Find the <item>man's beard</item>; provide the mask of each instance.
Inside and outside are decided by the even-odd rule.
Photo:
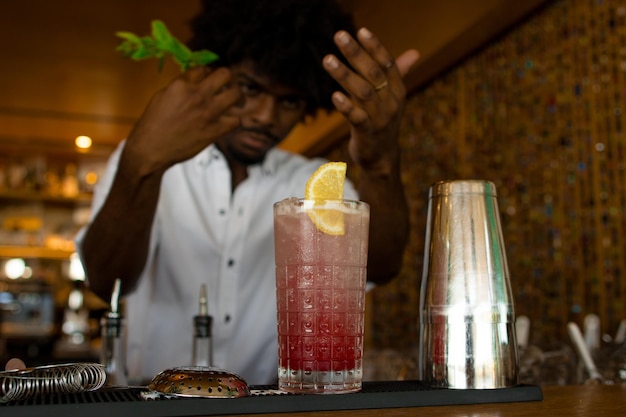
[[[252,165],[263,162],[267,153],[267,152],[260,155],[250,155],[240,152],[235,149],[230,149],[229,154],[231,158],[234,162],[239,163],[245,165]]]
[[[271,140],[272,144],[268,149],[261,153],[257,152],[246,152],[244,147],[243,150],[237,146],[236,134],[222,141],[218,141],[217,146],[232,162],[244,165],[254,165],[263,162],[268,152],[281,142],[281,140],[268,132],[254,129],[244,129],[240,131],[245,134],[246,131],[260,133],[266,136]]]

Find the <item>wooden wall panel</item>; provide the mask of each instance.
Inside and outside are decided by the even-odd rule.
[[[372,323],[370,342],[377,348],[392,348],[417,355],[419,288],[422,272],[428,188],[433,182],[444,179],[478,178],[491,180],[496,184],[517,313],[530,316],[532,322],[531,341],[545,348],[570,344],[565,327],[569,320],[582,326],[585,315],[596,314],[600,317],[603,332],[614,337],[621,320],[626,318],[626,162],[624,128],[626,56],[624,49],[626,34],[626,8],[621,1],[560,0],[430,83],[410,99],[402,132],[403,176],[411,209],[412,232],[403,271],[395,281],[373,291],[369,313]],[[346,158],[345,146],[328,154],[332,158]]]

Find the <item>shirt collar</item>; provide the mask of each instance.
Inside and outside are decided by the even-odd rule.
[[[262,163],[249,166],[249,172],[258,171],[263,175],[271,176],[275,173],[278,163],[278,155],[279,153],[276,148],[273,148],[268,151],[264,160]],[[209,166],[217,161],[221,161],[225,159],[223,153],[213,144],[212,144],[198,154],[196,158],[197,163],[201,166]]]

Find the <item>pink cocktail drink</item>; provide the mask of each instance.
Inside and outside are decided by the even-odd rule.
[[[361,387],[366,274],[369,220],[369,206],[363,202],[343,200],[330,201],[324,205],[313,201],[291,198],[275,204],[274,213],[279,359],[279,388],[286,391],[304,393],[337,393],[358,391]],[[316,226],[310,217],[323,216],[329,210],[334,210],[329,219],[337,221],[337,212],[343,225],[343,234],[328,234]]]

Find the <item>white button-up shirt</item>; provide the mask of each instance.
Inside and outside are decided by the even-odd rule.
[[[213,317],[213,365],[240,374],[251,385],[274,383],[277,377],[277,345],[273,224],[273,203],[288,197],[303,197],[307,179],[325,161],[321,159],[310,160],[279,149],[270,150],[263,163],[248,167],[248,177],[231,193],[231,175],[226,159],[216,147],[212,145],[193,158],[170,168],[164,175],[152,232],[149,257],[136,290],[126,298],[126,313],[128,337],[127,366],[131,383],[149,380],[159,372],[170,367],[190,365],[193,335],[193,316],[199,313],[199,294],[202,283],[207,285],[209,314]],[[123,144],[111,156],[105,176],[101,180],[94,196],[92,216],[100,209],[112,182]],[[346,182],[344,198],[357,199],[357,194],[352,184]],[[84,234],[84,228],[76,238],[78,248]]]

